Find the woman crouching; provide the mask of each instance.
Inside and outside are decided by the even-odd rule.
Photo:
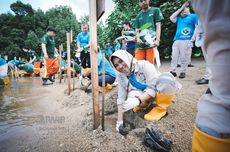
[[[123,50],[119,50],[112,54],[111,58],[111,62],[113,66],[117,72],[118,86],[118,97],[117,101],[118,109],[118,117],[116,126],[116,130],[119,130],[119,128],[123,123],[123,112],[133,109],[134,113],[142,109],[146,109],[154,100],[156,102],[156,106],[148,113],[144,115],[144,120],[160,120],[166,113],[168,108],[172,102],[173,98],[175,94],[181,87],[181,86],[175,79],[171,73],[167,72],[161,73],[155,69],[154,65],[147,61],[141,60],[137,61],[132,55],[127,52]]]

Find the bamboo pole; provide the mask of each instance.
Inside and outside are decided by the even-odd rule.
[[[60,69],[59,78],[60,80],[59,81],[61,84],[62,78],[62,68],[61,70],[62,66],[62,57],[63,45],[61,45],[63,44],[59,45],[59,49],[60,59],[59,58],[60,65]]]
[[[100,111],[98,89],[98,77],[97,56],[98,51],[97,50],[97,18],[96,13],[97,15],[96,6],[96,0],[89,0],[89,7],[90,13],[89,17],[90,21],[90,50],[91,68],[91,72],[92,90],[93,107],[94,119],[94,129],[96,129],[99,127],[100,123]]]
[[[104,108],[105,94],[105,84],[106,86],[105,81],[105,55],[103,52],[102,59],[102,130],[104,131],[105,130],[104,123]]]
[[[67,41],[67,65],[68,63],[67,71],[67,78],[68,80],[67,79],[68,83],[68,95],[70,95],[71,89],[71,82],[70,77],[71,79],[70,66],[70,33],[68,33],[70,32],[66,33]]]
[[[72,78],[73,82],[73,91],[75,88],[75,74],[76,74],[74,66],[74,61],[72,65],[73,71],[73,80]]]

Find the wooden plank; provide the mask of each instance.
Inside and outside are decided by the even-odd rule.
[[[68,95],[70,95],[71,89],[71,78],[70,63],[70,33],[68,33],[70,32],[66,33],[67,41],[67,66],[68,64],[67,71],[67,75],[68,89]]]
[[[104,116],[105,118],[104,113],[104,107],[105,93],[105,84],[106,86],[105,81],[105,55],[103,52],[102,59],[102,130],[104,131],[105,130],[104,123]]]
[[[105,0],[96,0],[97,4],[96,6],[97,6],[96,10],[97,8],[97,21],[100,19],[105,12]]]
[[[91,72],[92,90],[93,107],[94,119],[94,129],[96,129],[99,127],[100,123],[100,113],[98,93],[98,72],[97,59],[98,61],[97,52],[98,54],[97,47],[97,26],[96,7],[96,0],[89,0],[89,8],[90,12],[89,16],[90,26],[90,50],[91,68]]]
[[[62,66],[61,68],[62,64],[62,57],[63,45],[61,45],[63,44],[59,45],[59,49],[60,59],[59,58],[60,65],[60,69],[59,73],[60,71],[59,76],[59,83],[61,83],[62,79],[62,68],[61,70]]]
[[[73,80],[72,78],[73,82],[73,91],[75,88],[75,74],[76,74],[74,66],[74,61],[72,66],[73,70]]]

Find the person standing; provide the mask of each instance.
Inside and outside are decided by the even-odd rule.
[[[88,31],[88,25],[86,23],[82,23],[81,25],[81,29],[82,33],[81,31],[75,38],[76,43],[77,41],[77,53],[80,53],[81,67],[82,65],[83,69],[90,68],[90,48],[89,50],[90,44],[90,35]]]
[[[149,6],[149,0],[139,0],[139,5],[141,8],[142,9],[140,13],[137,15],[135,23],[136,27],[136,34],[137,42],[135,54],[135,58],[138,60],[146,60],[153,64],[154,64],[154,48],[159,46],[160,42],[161,30],[161,20],[163,20],[163,16],[159,8]],[[146,42],[146,37],[147,35],[153,39],[149,41],[152,41],[150,45],[149,42]],[[155,41],[154,39],[155,37]]]
[[[204,32],[204,43],[203,48],[207,55],[206,58],[206,62],[209,67],[211,72],[211,76],[209,80],[208,89],[205,94],[203,94],[199,100],[198,105],[198,111],[196,117],[195,126],[193,135],[192,140],[192,152],[230,152],[230,83],[229,85],[230,79],[230,42],[229,44],[230,36],[230,0],[223,0],[219,1],[213,0],[203,1],[197,0],[193,0],[192,4],[195,11],[198,15],[200,19]]]
[[[42,44],[42,57],[43,57],[46,68],[46,69],[43,79],[42,77],[43,83],[43,85],[48,85],[53,83],[55,81],[52,78],[52,76],[56,74],[58,71],[60,67],[58,63],[58,61],[56,57],[55,58],[55,54],[59,55],[56,48],[55,47],[55,40],[54,38],[56,34],[56,30],[52,27],[48,27],[47,29],[47,33],[43,36],[41,40]]]
[[[171,67],[171,71],[170,71],[175,77],[177,76],[176,72],[177,64],[180,57],[181,64],[179,78],[185,78],[186,74],[186,69],[190,61],[191,56],[192,42],[191,40],[193,36],[195,28],[197,24],[198,20],[198,18],[196,14],[192,14],[190,13],[189,2],[185,2],[181,7],[180,9],[179,9],[170,16],[170,20],[177,25],[176,33],[174,37],[174,42],[172,48],[172,54]]]
[[[123,25],[123,31],[122,31],[124,36],[125,36],[124,38],[127,43],[126,46],[127,53],[128,52],[132,55],[134,55],[135,51],[136,37],[135,39],[136,33],[134,29],[133,29],[130,23],[131,22],[124,22]]]
[[[204,38],[204,31],[202,26],[199,20],[198,21],[198,25],[195,30],[195,44],[197,47],[201,47],[205,61],[207,60],[206,58],[207,54],[204,50],[203,46]],[[200,79],[194,82],[197,82],[195,83],[199,85],[208,84],[209,80],[211,76],[210,68],[209,68],[207,64],[206,63],[205,69],[205,73],[203,77],[203,78]]]

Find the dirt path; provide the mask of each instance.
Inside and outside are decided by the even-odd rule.
[[[131,151],[151,151],[142,145],[143,137],[143,133],[146,126],[149,126],[162,131],[166,137],[170,138],[173,142],[172,152],[187,152],[191,151],[191,139],[196,111],[196,107],[199,97],[207,90],[207,85],[197,86],[194,81],[202,77],[204,69],[204,62],[198,60],[193,62],[196,66],[187,70],[189,70],[186,78],[182,80],[178,80],[182,83],[183,87],[182,91],[176,96],[173,103],[168,112],[168,116],[157,122],[151,122],[145,121],[140,117],[141,113],[136,114],[134,121],[136,125],[136,129],[131,131],[126,139],[115,131],[116,113],[111,114],[106,116],[105,133],[99,129],[95,130],[92,129],[93,121],[91,95],[77,89],[68,96],[66,94],[66,85],[57,84],[45,88],[50,93],[42,97],[37,103],[37,105],[41,106],[40,110],[35,109],[36,113],[36,119],[39,118],[38,120],[30,119],[29,120],[30,129],[21,127],[20,131],[25,132],[19,136],[4,139],[0,140],[0,150],[12,151],[16,149],[18,151],[68,151],[87,152],[96,151],[100,152]],[[105,108],[106,112],[114,112],[116,109],[117,87],[112,90],[112,91],[106,94],[106,103]],[[169,71],[169,63],[167,62],[162,65],[161,71]],[[4,146],[2,144],[7,142],[8,140],[10,144]],[[49,102],[49,105],[43,102]],[[29,132],[26,135],[26,130]]]

